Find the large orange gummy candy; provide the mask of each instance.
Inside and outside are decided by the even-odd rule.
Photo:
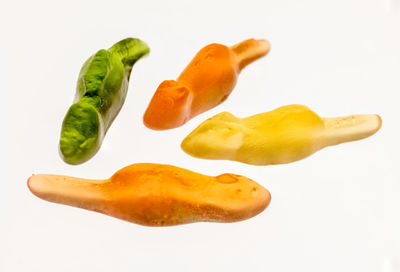
[[[235,86],[238,75],[243,68],[255,60],[267,54],[270,48],[269,43],[265,40],[259,40],[249,39],[231,47],[220,44],[211,44],[201,49],[178,78],[177,80],[167,80],[162,82],[156,91],[144,115],[143,121],[148,128],[159,130],[169,129],[179,127],[195,116],[216,106],[223,102],[229,95]]]
[[[270,193],[260,185],[246,177],[230,174],[224,174],[214,177],[200,174],[184,169],[168,165],[144,163],[128,166],[116,172],[109,180],[92,180],[56,175],[34,175],[28,179],[28,186],[32,193],[45,200],[95,211],[135,223],[150,226],[166,226],[203,221],[226,222],[234,222],[250,218],[263,211],[268,205],[270,201]]]

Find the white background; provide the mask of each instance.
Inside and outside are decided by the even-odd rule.
[[[400,271],[400,177],[399,170],[400,108],[400,4],[398,0],[349,0],[209,1],[62,1],[2,1],[0,9],[1,71],[1,135],[0,244],[0,271],[238,271],[384,271]],[[229,172],[247,176],[268,188],[272,195],[272,202],[264,212],[249,220],[232,224],[200,223],[164,228],[149,228],[129,223],[100,214],[43,201],[29,192],[25,182],[32,173],[62,174],[90,178],[107,178],[120,168],[138,162],[167,163],[210,175]],[[242,118],[292,103],[306,104],[321,116],[330,117],[361,113],[378,113],[383,119],[382,129],[375,135],[365,140],[327,148],[302,161],[284,165],[259,167],[226,161],[211,161],[192,158],[179,149],[181,140],[201,122],[222,111],[229,111]],[[139,61],[133,69],[128,95],[125,104],[108,133],[100,152],[87,163],[77,166],[66,165],[59,157],[57,148],[62,120],[73,99],[78,73],[84,61],[99,49],[106,48],[125,37],[138,37],[149,44],[151,52],[148,57]],[[247,67],[240,75],[237,86],[225,103],[197,117],[178,129],[159,132],[147,129],[142,122],[142,116],[152,95],[160,82],[166,79],[175,79],[199,49],[213,41],[230,45],[249,38],[267,38],[272,46],[269,55]]]

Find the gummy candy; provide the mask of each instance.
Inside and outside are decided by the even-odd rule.
[[[115,44],[108,50],[100,50],[87,60],[84,64],[79,74],[78,81],[74,103],[69,109],[63,121],[59,147],[60,154],[63,160],[70,164],[80,164],[90,159],[96,154],[100,147],[107,131],[118,114],[126,98],[131,71],[134,64],[141,58],[149,53],[149,48],[142,40],[131,38],[127,38]]]
[[[270,47],[268,41],[249,39],[231,47],[220,44],[211,44],[201,49],[198,53],[178,78],[177,80],[167,80],[162,82],[156,91],[143,117],[144,124],[149,128],[157,130],[164,130],[179,127],[195,116],[216,106],[225,101],[235,86],[238,75],[245,66],[268,53]]]
[[[245,177],[232,174],[223,174],[215,177],[204,175],[170,165],[142,163],[128,166],[116,172],[111,178],[104,180],[92,180],[56,175],[45,175],[41,174],[31,176],[28,181],[28,186],[32,193],[45,200],[77,207],[98,212],[121,219],[146,226],[166,226],[204,221],[221,222],[234,222],[250,218],[263,211],[268,205],[270,201],[270,193],[264,187]]]
[[[287,105],[269,112],[259,114],[245,118],[238,118],[227,112],[220,113],[203,122],[184,139],[181,146],[185,152],[195,157],[207,159],[219,159],[232,160],[255,165],[283,164],[300,160],[325,147],[351,141],[359,140],[371,136],[381,128],[381,118],[377,115],[368,114],[334,118],[321,118],[305,106],[299,105]]]

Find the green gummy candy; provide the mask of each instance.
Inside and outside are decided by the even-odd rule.
[[[84,64],[79,75],[74,103],[69,109],[64,119],[62,126],[59,148],[62,159],[69,164],[79,164],[88,160],[96,154],[100,147],[104,137],[108,129],[119,112],[126,98],[131,70],[136,61],[149,53],[149,48],[142,40],[131,38],[127,38],[115,44],[108,50],[100,50],[88,59]]]

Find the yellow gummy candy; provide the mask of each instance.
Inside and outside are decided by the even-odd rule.
[[[305,106],[299,105],[287,105],[268,112],[259,114],[245,118],[238,118],[227,112],[223,112],[205,121],[184,139],[180,147],[187,153],[197,158],[232,160],[250,164],[259,165],[280,164],[293,162],[304,158],[325,147],[351,141],[359,140],[371,136],[381,128],[381,118],[377,115],[371,114],[355,115],[333,118],[322,118]]]

